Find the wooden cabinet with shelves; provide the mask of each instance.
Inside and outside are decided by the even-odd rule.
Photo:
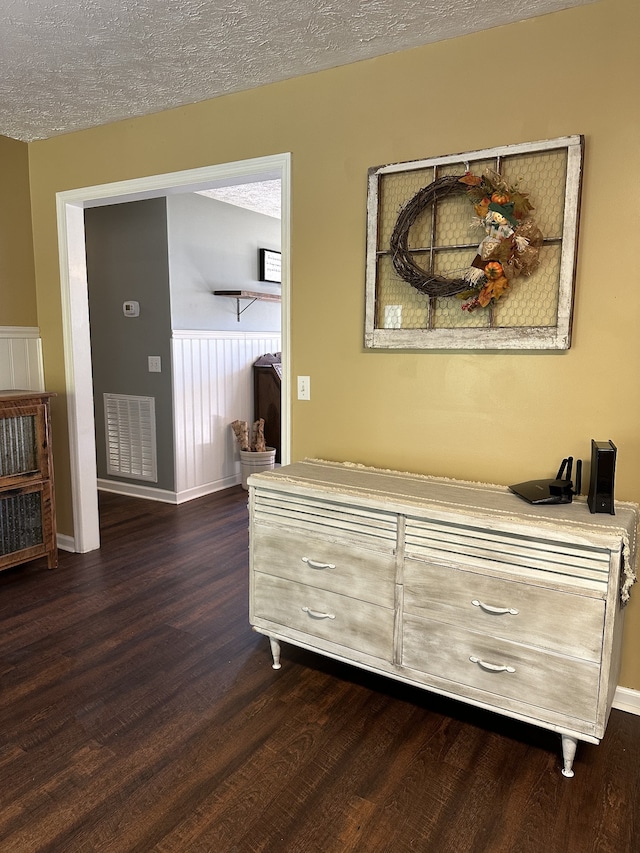
[[[618,680],[625,601],[635,577],[637,505],[617,503],[615,516],[591,514],[583,498],[569,505],[531,506],[504,488],[371,469],[361,466],[308,460],[250,477],[250,624],[270,639],[275,668],[279,668],[281,640],[458,700],[558,732],[562,739],[565,776],[571,776],[576,744],[581,740],[597,744],[604,735]]]
[[[51,449],[50,404],[51,393],[12,390],[0,392],[0,570],[41,557],[46,557],[49,569],[57,566],[55,503],[52,454]]]

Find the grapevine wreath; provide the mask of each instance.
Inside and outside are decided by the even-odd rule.
[[[526,193],[509,184],[495,171],[485,170],[481,177],[468,172],[461,176],[442,176],[417,192],[400,211],[390,241],[391,255],[394,267],[399,276],[420,292],[431,297],[457,296],[465,301],[461,308],[468,311],[484,308],[500,299],[515,278],[532,275],[538,265],[543,236],[531,214],[533,208]],[[485,229],[486,235],[478,247],[477,254],[461,278],[448,278],[419,267],[414,261],[408,247],[409,230],[423,211],[435,202],[465,192],[476,212],[473,223]]]

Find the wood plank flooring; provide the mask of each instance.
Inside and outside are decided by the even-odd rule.
[[[614,710],[603,744],[578,746],[573,780],[562,777],[559,740],[554,734],[463,706],[284,645],[281,671],[273,671],[267,639],[250,631],[247,619],[247,494],[238,487],[178,507],[101,494],[102,549],[86,555],[60,553],[60,568],[49,571],[42,560],[0,573],[0,852],[7,853],[404,853],[635,853],[640,850],[640,717]]]

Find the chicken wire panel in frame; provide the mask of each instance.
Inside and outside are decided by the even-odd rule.
[[[582,137],[567,137],[561,139],[450,156],[371,170],[369,183],[367,265],[366,346],[386,348],[506,348],[563,349],[569,347],[577,223],[582,159]],[[400,209],[420,190],[443,175],[463,175],[466,169],[477,175],[487,168],[497,170],[509,184],[515,184],[530,197],[535,220],[543,231],[545,242],[539,252],[540,265],[532,275],[511,280],[508,291],[488,309],[468,313],[461,310],[462,301],[455,297],[428,297],[400,277],[393,267],[388,244]],[[415,265],[429,275],[443,275],[447,280],[463,276],[484,234],[473,226],[474,211],[463,189],[431,204],[421,212],[408,232],[407,248]]]
[[[406,202],[422,188],[434,180],[435,172],[434,168],[423,168],[390,175],[382,175],[379,182],[378,229],[378,251],[383,252],[388,251],[392,233],[399,213]]]
[[[529,195],[534,208],[533,215],[546,240],[561,239],[562,235],[564,215],[564,191],[567,175],[566,171],[567,159],[563,151],[553,150],[503,158],[501,173],[509,183],[520,185]]]
[[[497,327],[540,327],[554,328],[558,320],[558,286],[560,271],[560,245],[556,243],[543,246],[540,251],[540,263],[538,269],[530,276],[517,278],[511,283],[508,298],[499,300],[494,309],[494,322]]]
[[[378,292],[376,326],[381,329],[427,329],[429,324],[429,299],[396,275],[389,256],[385,254],[380,257],[378,263]]]
[[[508,290],[508,299],[502,299],[489,311],[466,312],[462,310],[463,301],[460,297],[435,298],[429,310],[428,298],[402,280],[394,270],[389,253],[382,253],[379,259],[378,280],[378,327],[407,329],[554,326],[557,320],[557,296],[559,269],[559,256],[550,246],[544,246],[539,267],[533,275],[514,279]],[[426,209],[416,220],[411,229],[409,244],[416,264],[423,269],[450,278],[462,277],[477,253],[477,247],[484,233],[465,193],[461,192]],[[547,167],[544,174],[546,187],[556,199],[564,181],[565,159],[556,151],[525,158],[504,158],[500,165],[495,159],[466,163],[474,174],[481,174],[484,169],[501,170],[501,175],[524,188],[535,164]],[[401,192],[410,188],[413,195],[421,188],[420,184],[434,175],[463,175],[463,171],[450,166],[441,170],[421,170],[406,182],[406,173],[394,174],[385,181],[385,202],[397,203]],[[552,237],[559,238],[562,221],[562,206],[559,202],[554,209],[550,206],[546,220]],[[387,228],[391,222],[392,217],[387,215],[384,219]]]

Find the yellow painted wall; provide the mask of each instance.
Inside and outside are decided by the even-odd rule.
[[[171,111],[30,144],[38,313],[44,336],[48,387],[64,393],[55,203],[57,191],[289,151],[292,155],[292,353],[294,373],[311,376],[312,401],[293,403],[293,458],[313,456],[506,484],[552,472],[565,454],[588,458],[591,438],[615,440],[619,448],[618,498],[640,501],[640,384],[636,374],[640,360],[639,172],[636,164],[640,126],[640,54],[637,49],[640,15],[637,0],[604,1],[478,34],[388,56]],[[369,352],[363,350],[366,179],[369,166],[571,134],[585,134],[586,148],[573,344],[567,353]],[[640,589],[628,609],[622,684],[640,690]],[[61,396],[54,412],[61,526],[70,531],[69,465],[60,436],[66,429]]]
[[[37,320],[29,180],[28,145],[0,135],[0,326],[37,326]]]

